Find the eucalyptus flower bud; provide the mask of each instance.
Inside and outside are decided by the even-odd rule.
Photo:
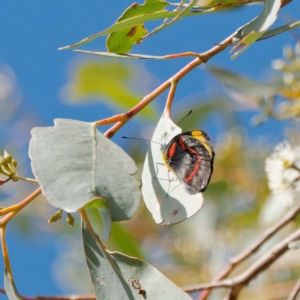
[[[54,214],[48,221],[48,223],[56,222],[57,221],[61,219],[62,217],[63,210],[60,210]]]
[[[73,216],[69,213],[67,213],[67,220],[68,224],[70,224],[73,228],[74,226],[74,222],[75,220]]]
[[[4,156],[0,156],[0,174],[2,174],[8,177],[12,178],[13,181],[18,181],[18,179],[14,179],[13,176],[14,175],[16,174],[16,169],[17,163],[7,151],[4,151]]]

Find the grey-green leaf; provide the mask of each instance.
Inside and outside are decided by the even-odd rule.
[[[200,193],[193,195],[188,194],[174,173],[169,171],[163,164],[163,159],[159,144],[163,144],[167,143],[176,135],[181,133],[181,129],[173,123],[166,113],[163,113],[154,133],[145,160],[142,175],[142,192],[145,203],[148,209],[151,213],[156,223],[163,225],[171,225],[181,222],[197,213],[201,208],[203,204],[203,198],[202,193]]]
[[[96,197],[105,199],[109,205],[111,213],[112,221],[118,221],[128,219],[134,214],[138,207],[140,198],[139,183],[132,175],[137,172],[136,166],[131,158],[119,147],[100,133],[96,128],[94,123],[90,123],[73,120],[61,119],[56,119],[54,127],[42,127],[33,129],[30,143],[29,152],[32,162],[33,171],[42,188],[43,193],[49,202],[54,206],[69,212],[74,212],[81,209]]]
[[[147,299],[164,300],[170,299],[175,300],[192,300],[189,296],[176,286],[155,268],[144,261],[115,252],[111,252],[107,251],[99,240],[88,231],[84,223],[82,231],[85,255],[93,286],[97,299],[106,300],[117,299],[128,300],[126,299],[135,300]]]
[[[9,279],[9,276],[6,268],[5,267],[4,274],[4,289],[9,300],[21,300],[21,298],[15,286],[14,282]]]
[[[263,40],[277,35],[300,26],[300,21],[298,21],[288,25],[284,25],[271,30],[265,32],[257,41]]]
[[[278,12],[280,8],[281,4],[281,0],[266,0],[264,8],[260,15],[251,21],[240,28],[238,30],[233,40],[234,41],[241,41],[237,46],[233,48],[233,52],[236,49],[240,49],[232,55],[232,60],[244,51],[253,43],[260,38],[267,29],[276,21]]]
[[[240,92],[246,95],[249,95],[260,98],[269,97],[276,94],[279,90],[278,87],[267,84],[262,83],[252,80],[230,71],[219,67],[214,67],[210,66],[205,68],[223,84]]]

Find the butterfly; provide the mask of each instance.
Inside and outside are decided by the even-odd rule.
[[[205,191],[213,172],[213,166],[215,154],[208,135],[204,131],[198,130],[193,130],[178,134],[171,139],[168,143],[161,146],[161,150],[164,164],[168,169],[175,174],[184,187],[188,194],[193,195],[197,193]]]

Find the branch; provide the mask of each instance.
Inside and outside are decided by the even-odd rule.
[[[251,255],[257,251],[258,251],[261,246],[267,241],[276,233],[286,225],[295,219],[295,218],[300,211],[300,204],[289,211],[285,216],[266,231],[265,231],[263,235],[248,248],[230,260],[227,266],[221,271],[217,275],[213,280],[212,283],[217,282],[229,275],[236,266],[245,260]],[[198,299],[201,300],[205,300],[209,294],[211,290],[204,290],[201,294]]]
[[[12,269],[11,268],[8,251],[5,237],[6,229],[5,225],[4,227],[1,228],[1,237],[2,251],[4,263],[5,268],[7,271],[9,278],[10,281],[13,281]]]
[[[300,290],[300,279],[299,279],[294,287],[291,292],[287,299],[288,300],[296,300],[296,298]]]
[[[266,269],[284,253],[289,250],[289,244],[294,241],[300,239],[300,229],[298,229],[282,241],[276,245],[269,251],[259,259],[255,262],[245,271],[240,275],[233,278],[218,282],[214,282],[206,284],[199,285],[185,290],[187,292],[193,292],[205,289],[219,288],[224,287],[231,288],[227,300],[235,300],[242,288],[259,275],[262,271]]]
[[[0,216],[6,214],[6,216],[1,219],[0,222],[0,227],[5,227],[8,222],[20,211],[32,201],[40,194],[41,194],[41,187],[40,187],[36,190],[30,195],[25,199],[19,203],[6,208],[0,210]]]
[[[59,296],[43,296],[29,297],[21,296],[21,299],[24,300],[96,300],[96,296],[92,294],[88,295],[77,295]],[[4,289],[2,288],[0,288],[0,293],[6,295],[6,293]]]
[[[108,124],[113,120],[119,120],[116,124],[111,127],[104,135],[108,138],[112,138],[117,131],[121,128],[134,116],[144,108],[167,89],[171,86],[172,82],[178,82],[186,75],[195,68],[201,64],[206,62],[214,56],[225,49],[233,43],[233,37],[237,34],[235,32],[220,43],[216,45],[209,50],[201,54],[191,62],[184,67],[172,77],[166,81],[152,92],[143,98],[143,100],[133,108],[127,112],[123,114],[114,116],[109,119],[102,120],[95,122],[96,126]]]
[[[177,83],[176,81],[172,81],[170,90],[169,91],[169,92],[166,104],[165,109],[166,114],[170,117],[171,110],[172,104],[175,94]]]

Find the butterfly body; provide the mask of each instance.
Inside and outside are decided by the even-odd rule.
[[[214,152],[210,142],[210,140],[206,133],[200,130],[193,130],[178,134],[171,139],[169,143],[162,145],[161,150],[165,166],[176,175],[179,180],[183,185],[188,194],[195,194],[204,191],[209,183],[213,170]]]

